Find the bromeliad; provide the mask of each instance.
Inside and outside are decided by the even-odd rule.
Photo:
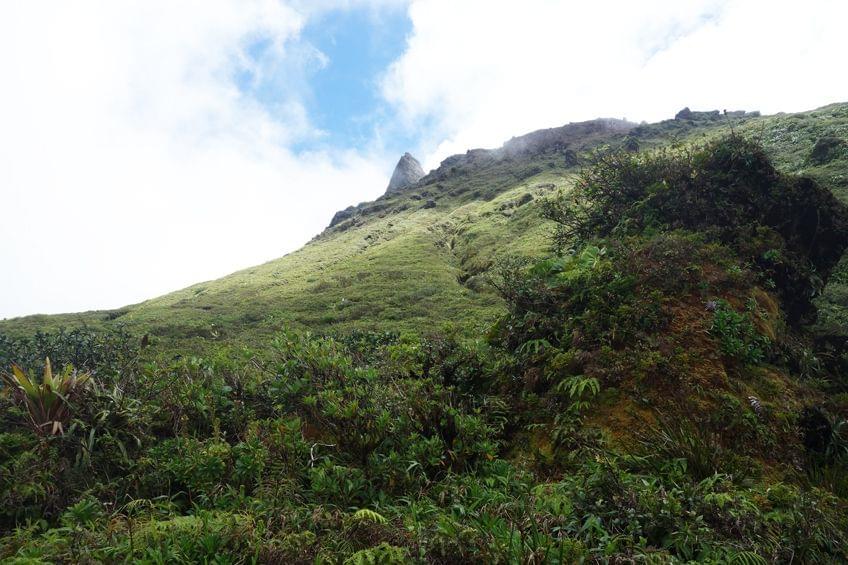
[[[61,372],[54,374],[52,368],[50,359],[46,357],[42,383],[37,385],[34,379],[30,378],[22,368],[16,365],[12,366],[13,375],[3,375],[3,379],[24,402],[32,425],[38,435],[63,435],[64,425],[70,420],[70,407],[68,397],[85,385],[90,379],[89,373],[77,373],[70,365]]]

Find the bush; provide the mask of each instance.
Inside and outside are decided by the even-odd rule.
[[[714,316],[710,331],[719,341],[721,350],[727,356],[739,360],[744,363],[755,365],[763,362],[769,349],[770,343],[769,339],[757,331],[751,318],[751,312],[740,313],[735,310],[725,301],[717,301],[714,312]]]
[[[12,364],[16,364],[29,371],[39,372],[43,370],[44,359],[49,357],[57,368],[71,365],[82,371],[87,371],[94,375],[113,378],[135,365],[138,359],[141,341],[120,327],[107,331],[98,331],[88,328],[79,328],[71,330],[62,329],[49,333],[39,331],[29,338],[18,338],[0,334],[0,372],[8,370]]]
[[[562,251],[578,242],[600,237],[629,235],[681,229],[698,232],[729,246],[757,267],[763,277],[774,281],[782,295],[790,320],[794,322],[810,318],[813,311],[810,299],[839,260],[848,245],[848,208],[834,197],[831,191],[806,178],[789,177],[778,173],[762,147],[755,142],[733,135],[693,148],[637,154],[622,151],[597,155],[594,165],[584,170],[571,197],[547,200],[544,215],[558,224],[554,239],[557,248]],[[763,255],[776,248],[782,249],[777,263]]]
[[[232,465],[232,448],[226,443],[213,439],[203,441],[190,438],[176,438],[162,441],[150,449],[139,462],[142,471],[140,475],[144,485],[141,491],[153,497],[163,495],[171,496],[183,494],[191,499],[199,496],[210,499],[215,497],[228,482]]]

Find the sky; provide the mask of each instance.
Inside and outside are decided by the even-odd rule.
[[[801,111],[848,99],[848,75],[846,71],[848,3],[843,0],[640,0],[549,1],[545,0],[3,0],[0,11],[0,317],[121,307],[279,257],[300,247],[327,225],[335,211],[382,195],[398,156],[409,150],[430,170],[447,156],[477,147],[497,147],[514,135],[598,116],[651,122],[672,117],[680,108],[758,110],[764,113]]]

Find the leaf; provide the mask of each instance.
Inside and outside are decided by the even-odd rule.
[[[379,524],[385,524],[388,520],[380,514],[374,511],[369,509],[364,508],[359,510],[353,514],[353,519],[357,521],[364,522],[371,522]]]
[[[25,373],[19,366],[13,364],[12,368],[16,380],[16,384],[24,391],[27,396],[34,397],[38,396],[37,390]]]
[[[52,386],[53,382],[52,368],[51,363],[49,357],[45,357],[45,363],[43,377],[43,382],[45,385]]]

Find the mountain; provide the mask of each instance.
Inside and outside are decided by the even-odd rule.
[[[486,281],[493,265],[506,256],[541,256],[549,247],[550,224],[540,218],[540,202],[547,196],[569,189],[582,163],[590,161],[595,150],[624,147],[637,151],[701,140],[733,131],[760,138],[781,170],[813,177],[830,187],[839,198],[848,199],[848,165],[837,141],[830,157],[817,158],[826,139],[846,139],[848,105],[837,104],[809,112],[761,117],[758,113],[682,112],[675,119],[640,125],[613,119],[592,120],[539,131],[513,138],[496,150],[476,149],[446,158],[438,168],[412,182],[419,175],[414,157],[403,155],[393,176],[412,183],[401,189],[392,186],[378,200],[349,207],[335,215],[328,228],[300,250],[270,262],[118,310],[51,316],[37,315],[0,322],[0,332],[19,336],[46,329],[86,325],[97,328],[120,324],[134,332],[149,333],[154,341],[186,343],[213,340],[254,340],[292,324],[318,331],[347,331],[353,329],[415,330],[461,319],[471,327],[488,325],[503,310],[502,300]]]
[[[332,563],[848,563],[848,104],[835,104],[809,112],[773,115],[682,109],[674,118],[650,125],[604,118],[528,133],[493,149],[474,149],[448,158],[423,177],[408,154],[382,198],[342,209],[323,232],[297,252],[256,267],[119,310],[10,320],[0,323],[0,561],[15,563],[123,562]]]

